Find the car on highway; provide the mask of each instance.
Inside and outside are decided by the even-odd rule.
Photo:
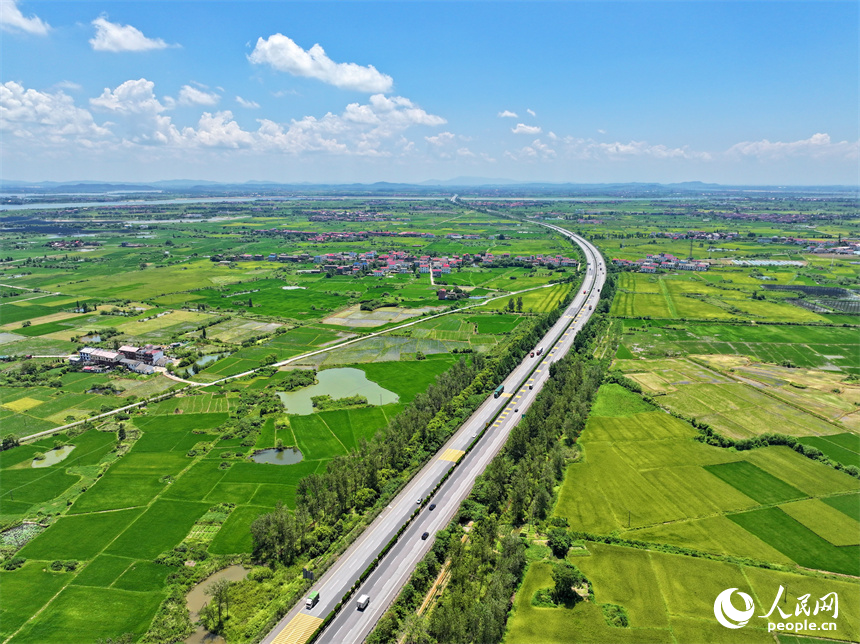
[[[426,532],[426,531],[422,534],[421,538],[422,540],[426,540],[429,536],[429,532]]]
[[[436,505],[435,503],[434,503],[429,506],[429,510],[431,511],[435,509]]]

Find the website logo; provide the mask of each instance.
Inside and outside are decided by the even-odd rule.
[[[816,617],[820,614],[831,613],[833,619],[838,618],[838,596],[836,592],[830,592],[816,600],[814,609],[811,605],[811,594],[797,595],[794,613],[784,611],[780,604],[782,598],[784,606],[788,601],[788,594],[781,584],[769,612],[758,617],[769,620],[775,612],[775,619],[780,617],[784,621],[768,621],[767,628],[768,632],[783,631],[793,632],[810,631],[837,631],[837,622],[825,622],[817,620],[809,621],[808,617]],[[738,629],[747,625],[755,610],[752,597],[734,587],[723,591],[718,595],[714,603],[714,614],[720,625],[730,629]],[[730,600],[735,591],[743,601],[745,606],[744,610],[737,610]]]
[[[746,625],[753,614],[755,610],[752,598],[747,594],[735,588],[723,590],[717,597],[714,604],[714,614],[719,623],[725,627],[732,629],[738,629]],[[736,591],[745,604],[745,610],[739,610],[734,607],[731,602],[731,596]]]

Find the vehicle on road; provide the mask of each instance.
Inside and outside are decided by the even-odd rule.
[[[587,292],[587,290],[585,290],[584,289],[583,294],[586,294]]]
[[[536,355],[539,356],[543,353],[543,348],[538,348]]]
[[[533,350],[530,354],[530,357],[535,357],[535,353]]]
[[[306,599],[306,609],[312,609],[319,601],[319,593],[316,591],[312,591]]]
[[[499,398],[499,397],[504,391],[504,385],[499,385],[494,391],[494,398]]]
[[[426,532],[426,531],[422,534],[421,538],[422,540],[426,540],[429,536],[429,532]]]
[[[529,390],[532,390],[533,389],[533,385],[529,385]]]
[[[423,497],[419,497],[417,500],[417,504],[421,504],[423,500]]]
[[[518,413],[519,412],[519,408],[515,408],[515,413]]]
[[[431,511],[435,509],[436,505],[435,503],[429,506],[429,510]]]
[[[588,307],[588,310],[591,310],[592,308],[592,307],[590,304]]]
[[[366,594],[359,596],[357,602],[357,606],[358,610],[362,611],[368,606],[370,597]]]

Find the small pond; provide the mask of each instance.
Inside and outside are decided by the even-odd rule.
[[[286,465],[295,464],[301,462],[303,458],[302,452],[294,448],[287,448],[279,450],[274,447],[269,449],[261,450],[253,454],[252,461],[259,463],[265,463],[279,465]]]
[[[398,395],[383,388],[373,381],[368,380],[364,371],[354,368],[335,368],[320,371],[317,375],[318,384],[313,385],[291,392],[277,392],[289,414],[307,415],[315,412],[310,399],[315,396],[328,395],[335,399],[359,395],[366,397],[370,405],[382,405],[398,402]]]
[[[194,364],[187,368],[187,375],[190,376],[195,375],[197,371],[196,367],[203,367],[214,362],[223,357],[229,355],[228,353],[217,353],[215,354],[208,354],[198,359]]]
[[[33,460],[32,465],[33,468],[43,468],[51,466],[65,460],[76,447],[73,445],[68,445],[45,452],[45,459]]]
[[[186,604],[190,614],[191,623],[196,623],[199,618],[199,611],[211,600],[211,596],[205,594],[206,588],[212,583],[221,579],[225,579],[229,581],[240,581],[248,575],[248,569],[238,565],[233,565],[211,575],[192,588],[186,596]],[[197,626],[196,631],[183,641],[187,644],[225,644],[225,638],[208,631],[202,626]]]
[[[89,336],[84,336],[78,339],[82,343],[100,343],[101,339],[100,335],[87,335]]]
[[[202,367],[215,361],[228,354],[224,353],[217,353],[215,354],[209,354],[204,356],[197,360],[194,364]]]

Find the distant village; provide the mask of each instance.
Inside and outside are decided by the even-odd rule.
[[[637,260],[615,259],[612,260],[615,265],[624,268],[634,268],[638,267],[638,272],[643,273],[656,273],[658,269],[672,269],[698,271],[707,271],[709,267],[708,263],[693,261],[683,260],[667,253],[662,253],[658,254],[649,254],[645,258]]]
[[[378,277],[398,273],[411,273],[416,270],[423,274],[431,274],[433,278],[452,273],[453,269],[467,265],[489,266],[514,263],[520,265],[536,267],[540,266],[552,268],[578,266],[578,260],[562,255],[545,255],[541,254],[512,256],[511,253],[481,253],[446,256],[414,255],[405,251],[392,251],[380,254],[373,250],[364,252],[346,252],[312,255],[308,253],[294,254],[280,253],[260,254],[222,255],[210,256],[211,260],[227,265],[233,262],[262,261],[293,263],[312,263],[321,265],[320,268],[310,272],[327,272],[340,275],[370,273]]]

